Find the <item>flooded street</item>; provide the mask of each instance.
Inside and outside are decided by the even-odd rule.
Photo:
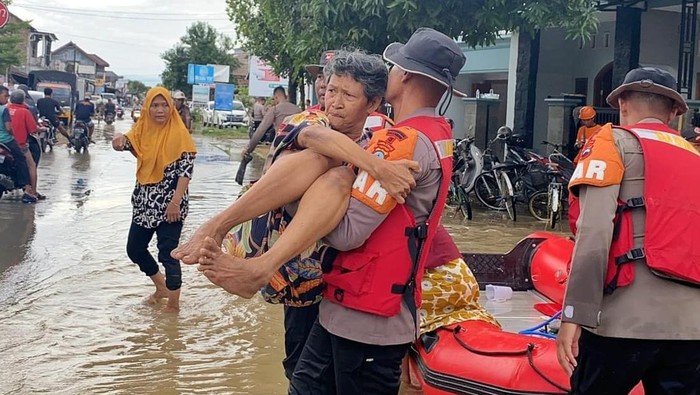
[[[112,151],[110,143],[114,130],[125,132],[131,127],[131,120],[122,120],[109,127],[97,127],[89,153],[81,155],[67,150],[64,144],[42,157],[39,169],[39,189],[49,200],[35,205],[25,205],[16,200],[5,198],[0,201],[0,369],[0,394],[100,394],[164,394],[187,393],[244,394],[284,394],[287,386],[281,365],[283,354],[282,307],[267,304],[258,296],[249,301],[232,296],[210,284],[194,267],[183,266],[183,288],[180,314],[176,316],[161,313],[160,308],[144,305],[143,300],[152,290],[151,283],[126,256],[125,246],[131,215],[130,199],[135,177],[135,160],[130,154]],[[240,188],[233,180],[238,166],[238,154],[246,141],[218,141],[197,135],[195,139],[199,150],[190,190],[191,208],[183,232],[183,239],[188,238],[200,223],[232,202]],[[475,221],[464,221],[448,213],[446,223],[464,252],[506,252],[522,237],[544,227],[524,213],[515,225],[494,212],[475,212]],[[256,177],[261,163],[254,162],[248,176]]]

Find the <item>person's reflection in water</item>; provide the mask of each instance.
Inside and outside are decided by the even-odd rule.
[[[2,247],[2,252],[0,252],[0,273],[2,273],[8,268],[21,262],[28,252],[35,234],[35,205],[4,204],[0,206],[0,244]]]
[[[73,170],[73,180],[71,183],[71,188],[70,193],[72,201],[76,202],[76,207],[79,208],[83,206],[91,193],[91,189],[89,187],[89,183],[90,157],[89,153],[85,153],[75,160],[71,167]]]

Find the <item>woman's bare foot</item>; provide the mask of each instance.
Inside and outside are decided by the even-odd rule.
[[[246,298],[251,298],[271,279],[274,272],[268,273],[264,270],[262,266],[252,262],[253,260],[248,260],[234,257],[223,253],[220,246],[214,239],[208,237],[204,240],[200,254],[199,265],[198,270],[204,274],[211,282],[230,293]]]
[[[160,290],[157,290],[157,291],[150,295],[146,298],[145,303],[149,305],[156,305],[160,303],[164,299],[168,297],[167,293]]]
[[[168,313],[175,313],[179,312],[179,307],[180,289],[172,291],[168,289],[167,294],[168,301],[166,306],[163,310],[163,312]]]
[[[209,220],[203,224],[198,228],[190,239],[190,240],[174,249],[171,253],[172,257],[181,261],[186,264],[197,264],[200,257],[200,251],[203,247],[204,240],[209,237],[219,241],[219,246],[223,240],[223,235],[219,235],[217,231],[217,227],[213,220]]]
[[[165,279],[162,273],[159,272],[154,275],[150,277],[156,288],[156,290],[153,294],[146,298],[145,302],[150,305],[154,305],[159,304],[161,300],[169,297],[169,292],[165,284]]]

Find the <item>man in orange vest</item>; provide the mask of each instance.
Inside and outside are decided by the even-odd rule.
[[[700,154],[668,124],[678,115],[686,112],[689,108],[677,90],[676,80],[668,73],[656,68],[639,68],[628,72],[623,83],[608,96],[607,101],[613,108],[619,108],[622,127],[605,125],[582,146],[580,158],[570,182],[573,199],[570,211],[573,220],[576,240],[562,313],[562,322],[557,341],[559,363],[571,376],[571,394],[626,394],[641,381],[647,394],[695,394],[700,386],[700,275],[700,244],[695,240],[700,232],[700,212],[694,205],[700,190],[693,180],[700,165]]]
[[[334,57],[337,52],[336,50],[330,50],[323,53],[318,64],[314,64],[306,65],[305,68],[314,80],[314,87],[318,103],[306,109],[309,110],[319,110],[323,111],[325,108],[325,95],[327,80],[324,75],[324,68],[330,61]]]
[[[580,108],[578,116],[583,125],[578,130],[575,145],[575,147],[578,151],[575,162],[579,161],[580,150],[591,137],[595,133],[602,127],[595,122],[595,118],[597,114],[594,108],[590,106],[584,106]]]

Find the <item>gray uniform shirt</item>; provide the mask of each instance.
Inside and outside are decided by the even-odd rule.
[[[409,309],[402,301],[400,314],[389,318],[346,308],[325,299],[320,303],[319,318],[320,324],[332,334],[347,339],[367,344],[386,345],[406,344],[415,340],[418,335],[416,331],[419,326],[413,319]],[[432,143],[425,135],[419,134],[413,159],[420,164],[421,172],[415,175],[416,186],[406,198],[406,203],[412,210],[418,222],[426,221],[433,207],[433,203],[436,198],[441,178],[440,162]],[[350,250],[362,245],[387,216],[379,213],[352,197],[346,214],[336,229],[325,237],[325,241],[338,250]],[[414,115],[434,115],[434,109],[425,109]]]
[[[249,141],[248,152],[252,152],[260,141],[269,127],[273,125],[276,132],[279,128],[280,124],[288,117],[299,113],[302,111],[297,105],[284,101],[270,108],[265,115],[262,121]]]
[[[624,201],[643,195],[644,181],[644,160],[640,143],[634,136],[624,130],[614,129],[614,140],[624,164],[624,174],[621,184],[604,187],[581,186],[579,192],[581,212],[577,222],[578,230],[572,260],[572,265],[563,307],[563,321],[574,322],[599,335],[617,338],[687,340],[700,338],[700,290],[658,277],[651,272],[644,260],[635,261],[635,279],[629,286],[617,288],[611,295],[603,295],[604,282],[613,230],[613,219],[618,197]],[[643,246],[645,223],[644,209],[634,209],[632,213],[635,249]],[[644,120],[644,124],[658,120]]]

